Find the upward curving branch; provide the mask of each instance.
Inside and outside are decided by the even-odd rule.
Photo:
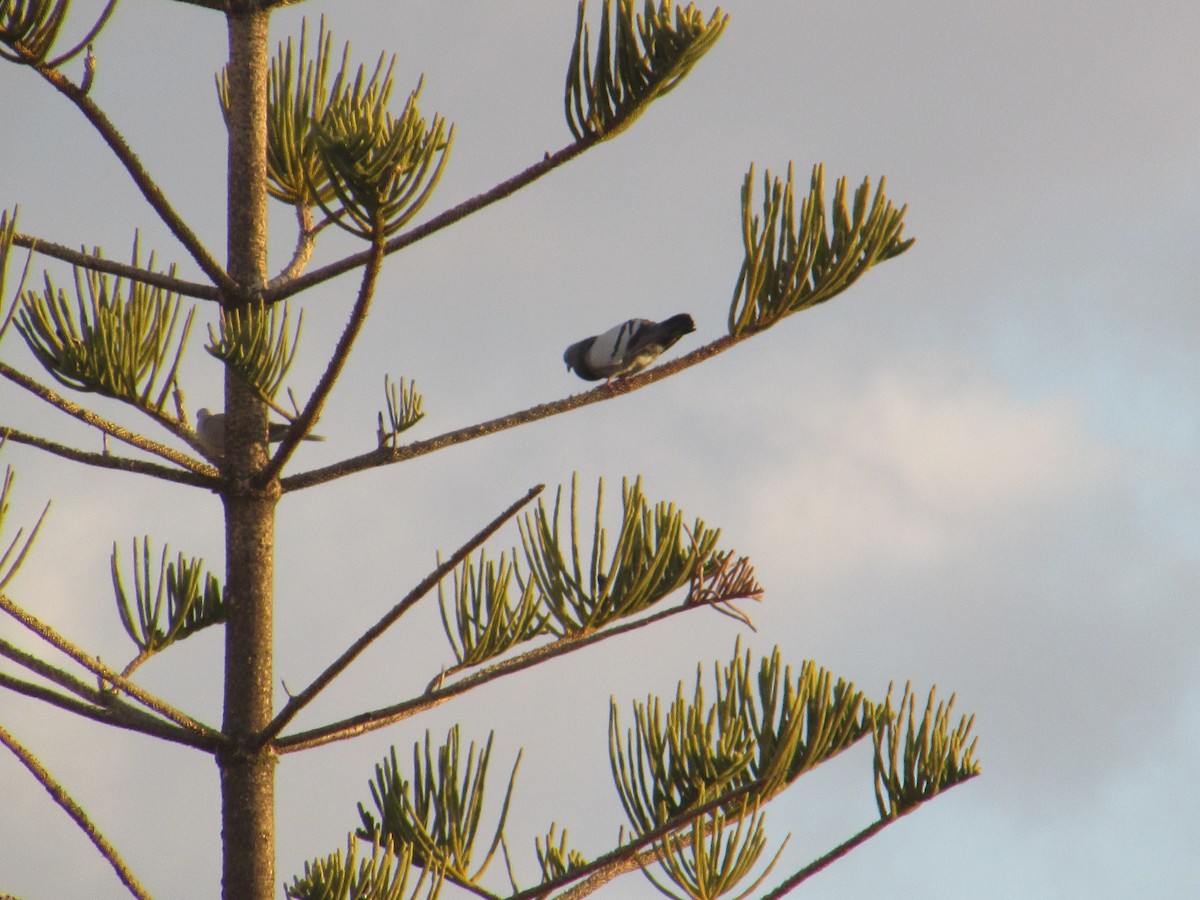
[[[573,143],[552,154],[548,152],[543,159],[495,186],[444,211],[407,231],[390,238],[383,245],[384,255],[390,255],[456,223],[529,185],[551,171],[575,158],[597,143],[595,139],[587,138]],[[345,257],[292,279],[273,284],[262,292],[262,299],[268,303],[278,302],[317,285],[367,264],[373,251],[368,249]]]
[[[100,108],[81,87],[56,70],[38,66],[35,70],[52,86],[75,105],[93,126],[124,167],[147,201],[204,272],[221,291],[231,296],[241,296],[241,289],[213,256],[174,208],[120,133]]]
[[[319,416],[328,397],[342,369],[365,320],[382,264],[384,251],[382,241],[378,239],[372,245],[367,266],[363,274],[358,296],[347,323],[326,369],[305,406],[269,463],[258,477],[259,483],[265,484],[276,477],[302,439],[309,432]]]
[[[544,485],[536,485],[496,517],[418,584],[397,604],[332,663],[306,688],[292,697],[259,738],[260,746],[272,741],[318,693],[343,671],[376,639],[404,615],[417,601],[431,590],[450,571],[467,557],[525,505],[531,501],[544,489]]]

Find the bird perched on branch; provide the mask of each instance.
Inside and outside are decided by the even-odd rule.
[[[631,319],[599,335],[574,343],[566,349],[563,358],[568,370],[573,370],[582,379],[592,381],[630,375],[641,371],[685,335],[695,330],[693,319],[689,314],[678,314],[658,323],[644,319]]]
[[[206,408],[200,408],[196,414],[197,427],[195,432],[200,441],[207,449],[216,454],[223,455],[225,442],[225,413],[212,413]],[[276,443],[282,441],[291,427],[291,423],[269,423],[269,442]],[[309,434],[302,439],[309,441],[325,441],[324,436]]]

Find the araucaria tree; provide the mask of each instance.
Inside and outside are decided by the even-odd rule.
[[[422,417],[422,399],[411,381],[388,382],[374,450],[322,468],[291,472],[294,451],[313,432],[364,324],[383,266],[393,255],[519,190],[630,127],[649,105],[679,84],[726,30],[725,13],[622,0],[579,11],[573,45],[565,34],[567,144],[482,194],[422,219],[455,143],[453,125],[419,107],[421,84],[398,100],[387,61],[364,69],[336,51],[325,23],[309,26],[268,53],[271,10],[293,0],[186,0],[228,21],[228,60],[215,76],[228,136],[227,243],[224,262],[183,218],[90,92],[114,0],[91,25],[66,38],[67,0],[0,0],[0,52],[9,65],[35,73],[95,130],[202,276],[190,281],[134,251],[128,264],[19,231],[15,206],[0,219],[0,334],[6,351],[24,344],[54,381],[39,382],[7,360],[0,363],[6,382],[104,434],[102,453],[34,434],[0,410],[0,438],[80,464],[217,493],[224,507],[225,567],[223,579],[186,554],[155,553],[150,538],[135,539],[130,560],[114,545],[112,574],[120,620],[135,645],[125,666],[108,665],[37,615],[37,597],[20,602],[5,593],[43,523],[8,534],[0,548],[0,608],[55,653],[43,656],[0,639],[0,686],[70,714],[212,755],[220,776],[224,898],[266,900],[279,892],[275,867],[275,776],[280,757],[384,728],[492,682],[616,635],[709,607],[748,625],[745,603],[762,598],[750,561],[725,547],[717,530],[645,495],[639,478],[623,483],[618,512],[604,513],[602,488],[535,486],[458,547],[346,649],[311,647],[329,660],[277,705],[273,653],[274,518],[280,497],[623,395],[695,365],[847,289],[872,266],[906,251],[902,209],[866,180],[851,192],[840,179],[828,204],[820,165],[798,200],[790,163],[785,178],[748,171],[742,188],[744,257],[722,337],[656,368],[623,373],[587,391],[419,441],[404,436]],[[874,700],[810,662],[791,669],[775,652],[757,661],[741,647],[662,708],[653,697],[622,716],[614,700],[609,720],[611,775],[628,819],[614,848],[599,855],[581,853],[556,822],[521,848],[505,830],[517,768],[511,770],[494,826],[481,822],[493,739],[472,743],[455,728],[381,761],[345,854],[338,847],[285,879],[286,895],[300,898],[581,897],[639,868],[671,897],[784,896],[825,865],[940,792],[978,773],[970,724],[931,692],[921,706],[910,689]],[[879,818],[810,864],[781,877],[764,826],[767,803],[807,772],[860,740],[871,741]],[[448,642],[447,661],[419,694],[298,731],[295,718],[378,638],[436,589]],[[224,664],[206,670],[223,681],[223,722],[207,723],[140,687],[134,673],[148,658],[209,627],[224,628]],[[286,387],[300,332],[291,310],[308,288],[357,272],[357,293],[331,356],[306,397]],[[93,841],[132,895],[151,896],[131,865],[37,757],[0,723],[0,739]],[[198,342],[225,371],[224,410],[189,415],[180,359]],[[299,226],[294,255],[276,272],[267,268],[267,207],[270,199],[293,209]],[[114,398],[145,417],[142,433],[122,427],[78,402],[93,394]],[[362,249],[320,267],[309,265],[318,242],[338,229],[355,236]],[[69,286],[29,275],[33,257],[75,271]],[[514,518],[519,546],[489,558],[483,545]],[[216,312],[206,336],[190,326],[205,303]],[[0,517],[7,511],[12,474],[5,474]]]

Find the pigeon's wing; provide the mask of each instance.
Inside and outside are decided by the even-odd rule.
[[[653,329],[656,323],[645,319],[631,319],[596,337],[587,351],[584,358],[588,367],[600,377],[609,377],[624,372],[628,366],[646,346],[646,338],[650,329]]]
[[[206,408],[201,408],[197,413],[197,422],[196,433],[202,444],[212,452],[223,455],[224,449],[224,413],[211,414]]]
[[[659,323],[645,319],[631,319],[597,336],[573,344],[564,352],[564,362],[584,380],[597,380],[631,374],[641,371],[686,334],[696,330],[690,314],[679,314]]]

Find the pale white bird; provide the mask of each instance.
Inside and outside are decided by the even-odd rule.
[[[568,370],[573,370],[582,379],[592,381],[634,374],[644,369],[685,335],[695,330],[693,319],[689,314],[678,314],[658,323],[644,319],[631,319],[599,335],[574,343],[566,349],[563,358]]]
[[[212,452],[223,456],[225,431],[224,427],[225,413],[212,413],[206,408],[200,408],[196,414],[197,427],[195,432],[201,443]],[[269,442],[276,443],[282,441],[291,426],[287,423],[269,423]],[[325,441],[324,436],[309,434],[303,438],[309,441]]]

